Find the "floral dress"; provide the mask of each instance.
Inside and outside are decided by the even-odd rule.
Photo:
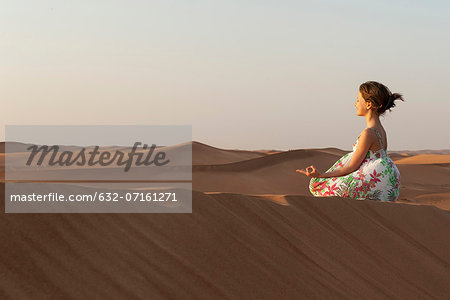
[[[347,175],[339,177],[323,178],[311,178],[309,186],[310,192],[315,196],[337,196],[351,198],[360,200],[365,199],[394,202],[398,199],[400,191],[400,172],[394,163],[389,157],[383,145],[381,136],[375,128],[371,128],[376,134],[382,148],[374,152],[369,150],[359,169]],[[359,137],[353,147],[353,151],[344,155],[326,172],[330,172],[336,169],[344,166],[350,162],[358,144]]]

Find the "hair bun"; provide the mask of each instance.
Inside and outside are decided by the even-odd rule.
[[[384,109],[385,110],[389,109],[392,105],[392,104],[394,101],[395,100],[391,94],[388,99],[388,101]]]

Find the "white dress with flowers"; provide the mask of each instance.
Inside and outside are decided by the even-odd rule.
[[[369,150],[359,169],[347,175],[339,177],[323,178],[311,178],[309,186],[310,192],[315,196],[337,196],[358,199],[366,199],[395,202],[398,199],[400,191],[400,172],[394,163],[389,157],[383,145],[381,136],[375,128],[371,128],[376,134],[382,148],[374,152]],[[358,144],[358,139],[353,146],[353,151],[344,155],[326,172],[330,172],[336,169],[344,166],[350,162]]]

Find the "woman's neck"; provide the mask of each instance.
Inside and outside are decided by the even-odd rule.
[[[379,116],[371,111],[369,111],[368,114],[365,115],[366,123],[368,128],[374,127],[378,127],[381,126],[381,123],[379,119]]]

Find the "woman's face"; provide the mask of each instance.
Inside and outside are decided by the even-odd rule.
[[[365,116],[368,112],[369,111],[371,106],[370,103],[366,102],[362,96],[361,92],[358,91],[358,94],[357,99],[354,105],[355,105],[357,111],[356,112],[357,116]]]

